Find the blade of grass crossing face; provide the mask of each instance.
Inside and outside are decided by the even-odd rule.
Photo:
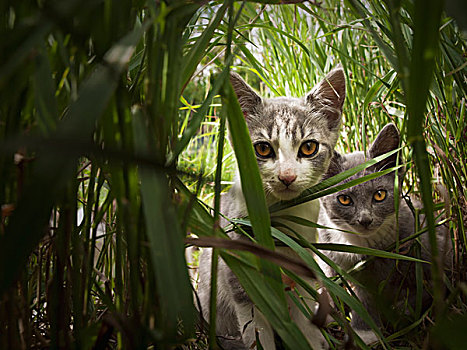
[[[270,219],[266,204],[266,200],[257,164],[248,130],[236,96],[230,83],[227,83],[222,93],[223,103],[226,107],[229,125],[229,129],[239,169],[242,188],[249,216],[252,223],[253,230],[258,243],[270,249],[274,250],[274,243],[270,231]],[[271,263],[264,261],[260,261],[261,270],[271,276],[274,276],[275,283],[271,286],[281,301],[283,306],[286,307],[285,295],[282,288],[282,283],[279,269]]]
[[[421,259],[399,254],[377,249],[357,246],[333,243],[307,243],[306,246],[310,244],[317,249],[322,250],[326,250],[344,252],[378,257],[399,260],[410,261],[420,263],[430,263]],[[299,217],[285,215],[274,217],[275,218],[284,219],[298,224],[304,226],[318,228],[338,230],[343,232],[352,233],[351,231],[346,231],[334,228],[332,228],[320,225]],[[273,229],[273,237],[277,238],[275,234],[275,228],[280,227],[286,228],[293,232],[292,228],[281,222],[276,225]],[[233,222],[244,225],[251,226],[250,221],[245,219],[238,219]],[[391,249],[394,247],[389,247],[387,248]]]
[[[323,189],[321,188],[325,186],[323,185],[326,181],[330,180],[326,185],[327,187],[329,183],[337,181],[339,179],[344,179],[348,177],[347,171],[332,177],[313,187],[308,190],[304,191],[298,198],[290,201],[277,203],[270,207],[270,211],[273,212],[296,205],[304,203],[339,191],[354,186],[390,173],[402,167],[402,165],[395,167],[374,173],[355,179],[343,184]],[[345,177],[340,175],[345,174],[343,173],[347,173]],[[348,170],[350,171],[354,171],[353,169]],[[316,189],[321,189],[318,192]]]
[[[250,219],[258,242],[268,248],[274,249],[274,243],[271,236],[269,214],[266,207],[266,201],[261,180],[249,134],[246,124],[235,94],[230,84],[225,84],[228,86],[223,93],[223,103],[227,106],[228,116],[229,128],[239,168],[243,192],[248,209]]]

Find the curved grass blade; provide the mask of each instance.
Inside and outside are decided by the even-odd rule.
[[[432,263],[424,260],[382,250],[364,247],[350,245],[330,243],[313,243],[307,242],[305,246],[311,245],[319,250],[325,250],[345,252],[357,254],[391,259],[398,260],[402,260],[420,263],[432,264]],[[320,225],[299,217],[283,215],[276,218],[285,219],[304,226],[317,228],[330,229],[336,230],[336,229]],[[244,219],[237,219],[232,221],[242,225],[251,226],[250,220]],[[283,227],[293,232],[291,228],[281,222],[279,225],[275,225],[275,227]],[[417,236],[412,236],[407,238],[413,239],[422,233],[427,231],[426,230],[417,232]],[[337,230],[349,233],[358,234],[353,232],[337,229]],[[394,244],[387,248],[390,249],[394,249]],[[276,238],[275,233],[276,231],[273,232],[273,237]],[[403,242],[409,241],[406,238]],[[301,238],[298,243],[302,242]]]
[[[338,174],[317,184],[309,189],[304,191],[300,196],[295,199],[285,202],[280,202],[271,206],[269,210],[272,213],[319,198],[362,183],[390,173],[398,169],[403,167],[403,165],[396,166],[385,170],[369,174],[340,185],[333,186],[352,176],[392,154],[396,153],[399,149],[389,152],[384,155],[377,157],[358,166]]]
[[[430,262],[424,260],[411,257],[399,254],[376,249],[356,246],[352,246],[343,244],[319,243],[314,243],[313,246],[317,249],[322,250],[326,250],[344,252],[377,257],[398,260],[402,260],[421,263],[430,264]]]
[[[311,243],[316,249],[325,250],[345,252],[364,255],[400,260],[403,260],[430,264],[430,262],[415,258],[382,250],[364,247],[355,246],[351,245],[328,243]],[[303,226],[319,228],[336,230],[336,229],[320,225],[307,220],[300,217],[291,216],[287,215],[277,216],[277,217],[299,224]],[[341,231],[358,235],[358,233],[337,229]],[[290,230],[290,228],[283,224],[282,225]],[[247,221],[243,219],[242,223],[246,223]]]
[[[280,252],[273,251],[250,241],[244,240],[234,240],[217,237],[202,237],[198,238],[186,238],[185,243],[201,247],[223,248],[224,249],[246,251],[252,253],[256,256],[270,261],[281,267],[303,276],[314,278],[315,274],[302,261],[286,255]]]

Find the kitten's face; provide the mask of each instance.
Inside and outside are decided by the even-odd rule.
[[[317,183],[327,169],[337,140],[341,119],[341,113],[345,90],[345,80],[342,69],[337,69],[332,72],[306,96],[302,98],[290,98],[282,97],[270,99],[263,99],[258,96],[237,75],[233,75],[231,79],[245,117],[257,159],[266,195],[281,200],[289,200],[298,196],[301,192]]]
[[[298,196],[301,192],[317,183],[327,169],[335,143],[334,141],[335,135],[331,135],[326,120],[320,120],[309,113],[308,108],[303,101],[283,98],[282,99],[266,100],[263,103],[261,118],[246,118],[256,155],[266,194],[271,194],[281,200],[288,200]]]
[[[335,223],[337,227],[359,233],[363,237],[370,236],[383,226],[385,222],[389,222],[393,220],[395,211],[394,206],[394,172],[380,177],[325,197],[321,200],[322,206],[331,220]],[[362,152],[344,156],[345,160],[342,165],[342,171],[347,170],[366,161]],[[357,174],[344,181],[347,182],[352,180],[379,170],[378,168]]]
[[[337,227],[359,233],[363,237],[368,237],[376,233],[386,224],[394,221],[395,216],[394,199],[394,190],[395,172],[388,174],[327,196],[321,199],[322,208]],[[394,125],[388,124],[380,133],[370,149],[366,157],[363,152],[356,152],[343,156],[335,155],[326,177],[331,176],[350,169],[371,159],[397,148],[399,143],[399,137],[398,132]],[[347,179],[343,183],[356,179],[368,174],[376,172],[395,165],[396,157],[392,156]]]

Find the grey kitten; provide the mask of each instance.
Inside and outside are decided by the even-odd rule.
[[[267,99],[261,97],[236,74],[231,74],[231,82],[237,96],[247,124],[256,156],[268,205],[297,197],[301,192],[317,183],[327,170],[338,137],[341,120],[342,107],[345,96],[345,78],[343,69],[339,67],[333,70],[303,98],[292,98],[282,97]],[[224,348],[240,349],[239,343],[250,350],[255,340],[255,328],[259,333],[259,339],[265,349],[275,349],[274,336],[271,326],[251,301],[230,269],[220,259],[219,264],[218,281],[217,336]],[[248,215],[241,187],[240,179],[237,175],[231,190],[223,196],[221,202],[221,212],[229,218],[238,218]],[[198,294],[204,318],[209,320],[209,304],[211,257],[211,249],[206,249],[200,257]],[[314,348],[322,348],[324,340],[318,329],[290,302],[291,316]],[[284,210],[275,215],[290,214],[316,222],[319,209],[318,200]],[[316,230],[290,224],[292,229],[296,229],[312,242],[316,241]],[[231,237],[235,239],[245,239],[232,232]],[[286,254],[293,254],[289,248]],[[223,221],[221,225],[225,226],[228,222]]]
[[[355,232],[355,234],[329,229],[319,229],[319,241],[325,243],[337,243],[385,250],[392,244],[413,234],[415,226],[413,213],[406,202],[401,197],[397,223],[394,202],[394,187],[396,171],[358,185],[327,196],[320,199],[321,209],[319,216],[319,225]],[[355,286],[354,291],[374,319],[381,324],[385,320],[377,309],[384,309],[384,306],[402,304],[406,301],[413,307],[416,291],[415,264],[404,261],[378,258],[370,262],[354,276],[364,287]],[[399,147],[399,132],[393,124],[388,124],[380,132],[367,153],[357,152],[342,156],[336,153],[325,177],[335,175],[395,149]],[[356,254],[333,251],[322,251],[328,257],[345,270],[349,269],[366,257]],[[352,313],[352,326],[366,343],[377,341],[376,336],[356,313]],[[395,166],[397,153],[384,160],[345,180],[347,182],[365,175]],[[447,232],[445,226],[439,226],[438,231],[440,249],[450,242],[446,237]],[[422,259],[430,260],[427,238],[425,234],[421,239],[422,249]],[[321,260],[320,265],[327,276],[334,276],[336,272]],[[424,264],[424,279],[429,280],[429,265]],[[429,295],[424,295],[424,304],[429,303]],[[406,245],[401,247],[401,253],[408,249]],[[405,316],[405,309],[399,315]],[[388,316],[392,311],[386,309]],[[381,288],[385,282],[385,288]]]

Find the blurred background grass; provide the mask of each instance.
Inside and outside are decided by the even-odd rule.
[[[342,153],[365,149],[386,122],[394,122],[401,131],[404,159],[409,162],[401,192],[423,198],[427,214],[434,216],[443,205],[454,244],[453,277],[444,283],[434,267],[436,313],[431,310],[385,341],[385,348],[405,346],[462,349],[465,343],[466,311],[466,213],[466,76],[465,5],[460,1],[447,2],[447,15],[438,1],[324,1],[277,5],[280,1],[245,2],[139,1],[27,1],[2,3],[0,7],[0,203],[2,207],[0,237],[0,348],[148,348],[207,348],[192,300],[192,292],[184,256],[184,237],[191,232],[200,235],[217,234],[214,218],[205,208],[215,207],[215,199],[231,185],[235,169],[234,151],[227,141],[218,148],[221,112],[235,108],[219,96],[229,96],[225,84],[229,65],[265,96],[301,96],[338,63],[343,65],[348,83],[343,125],[337,149]],[[231,261],[239,270],[244,261]],[[253,277],[257,271],[240,270]],[[431,236],[435,225],[429,222]]]

